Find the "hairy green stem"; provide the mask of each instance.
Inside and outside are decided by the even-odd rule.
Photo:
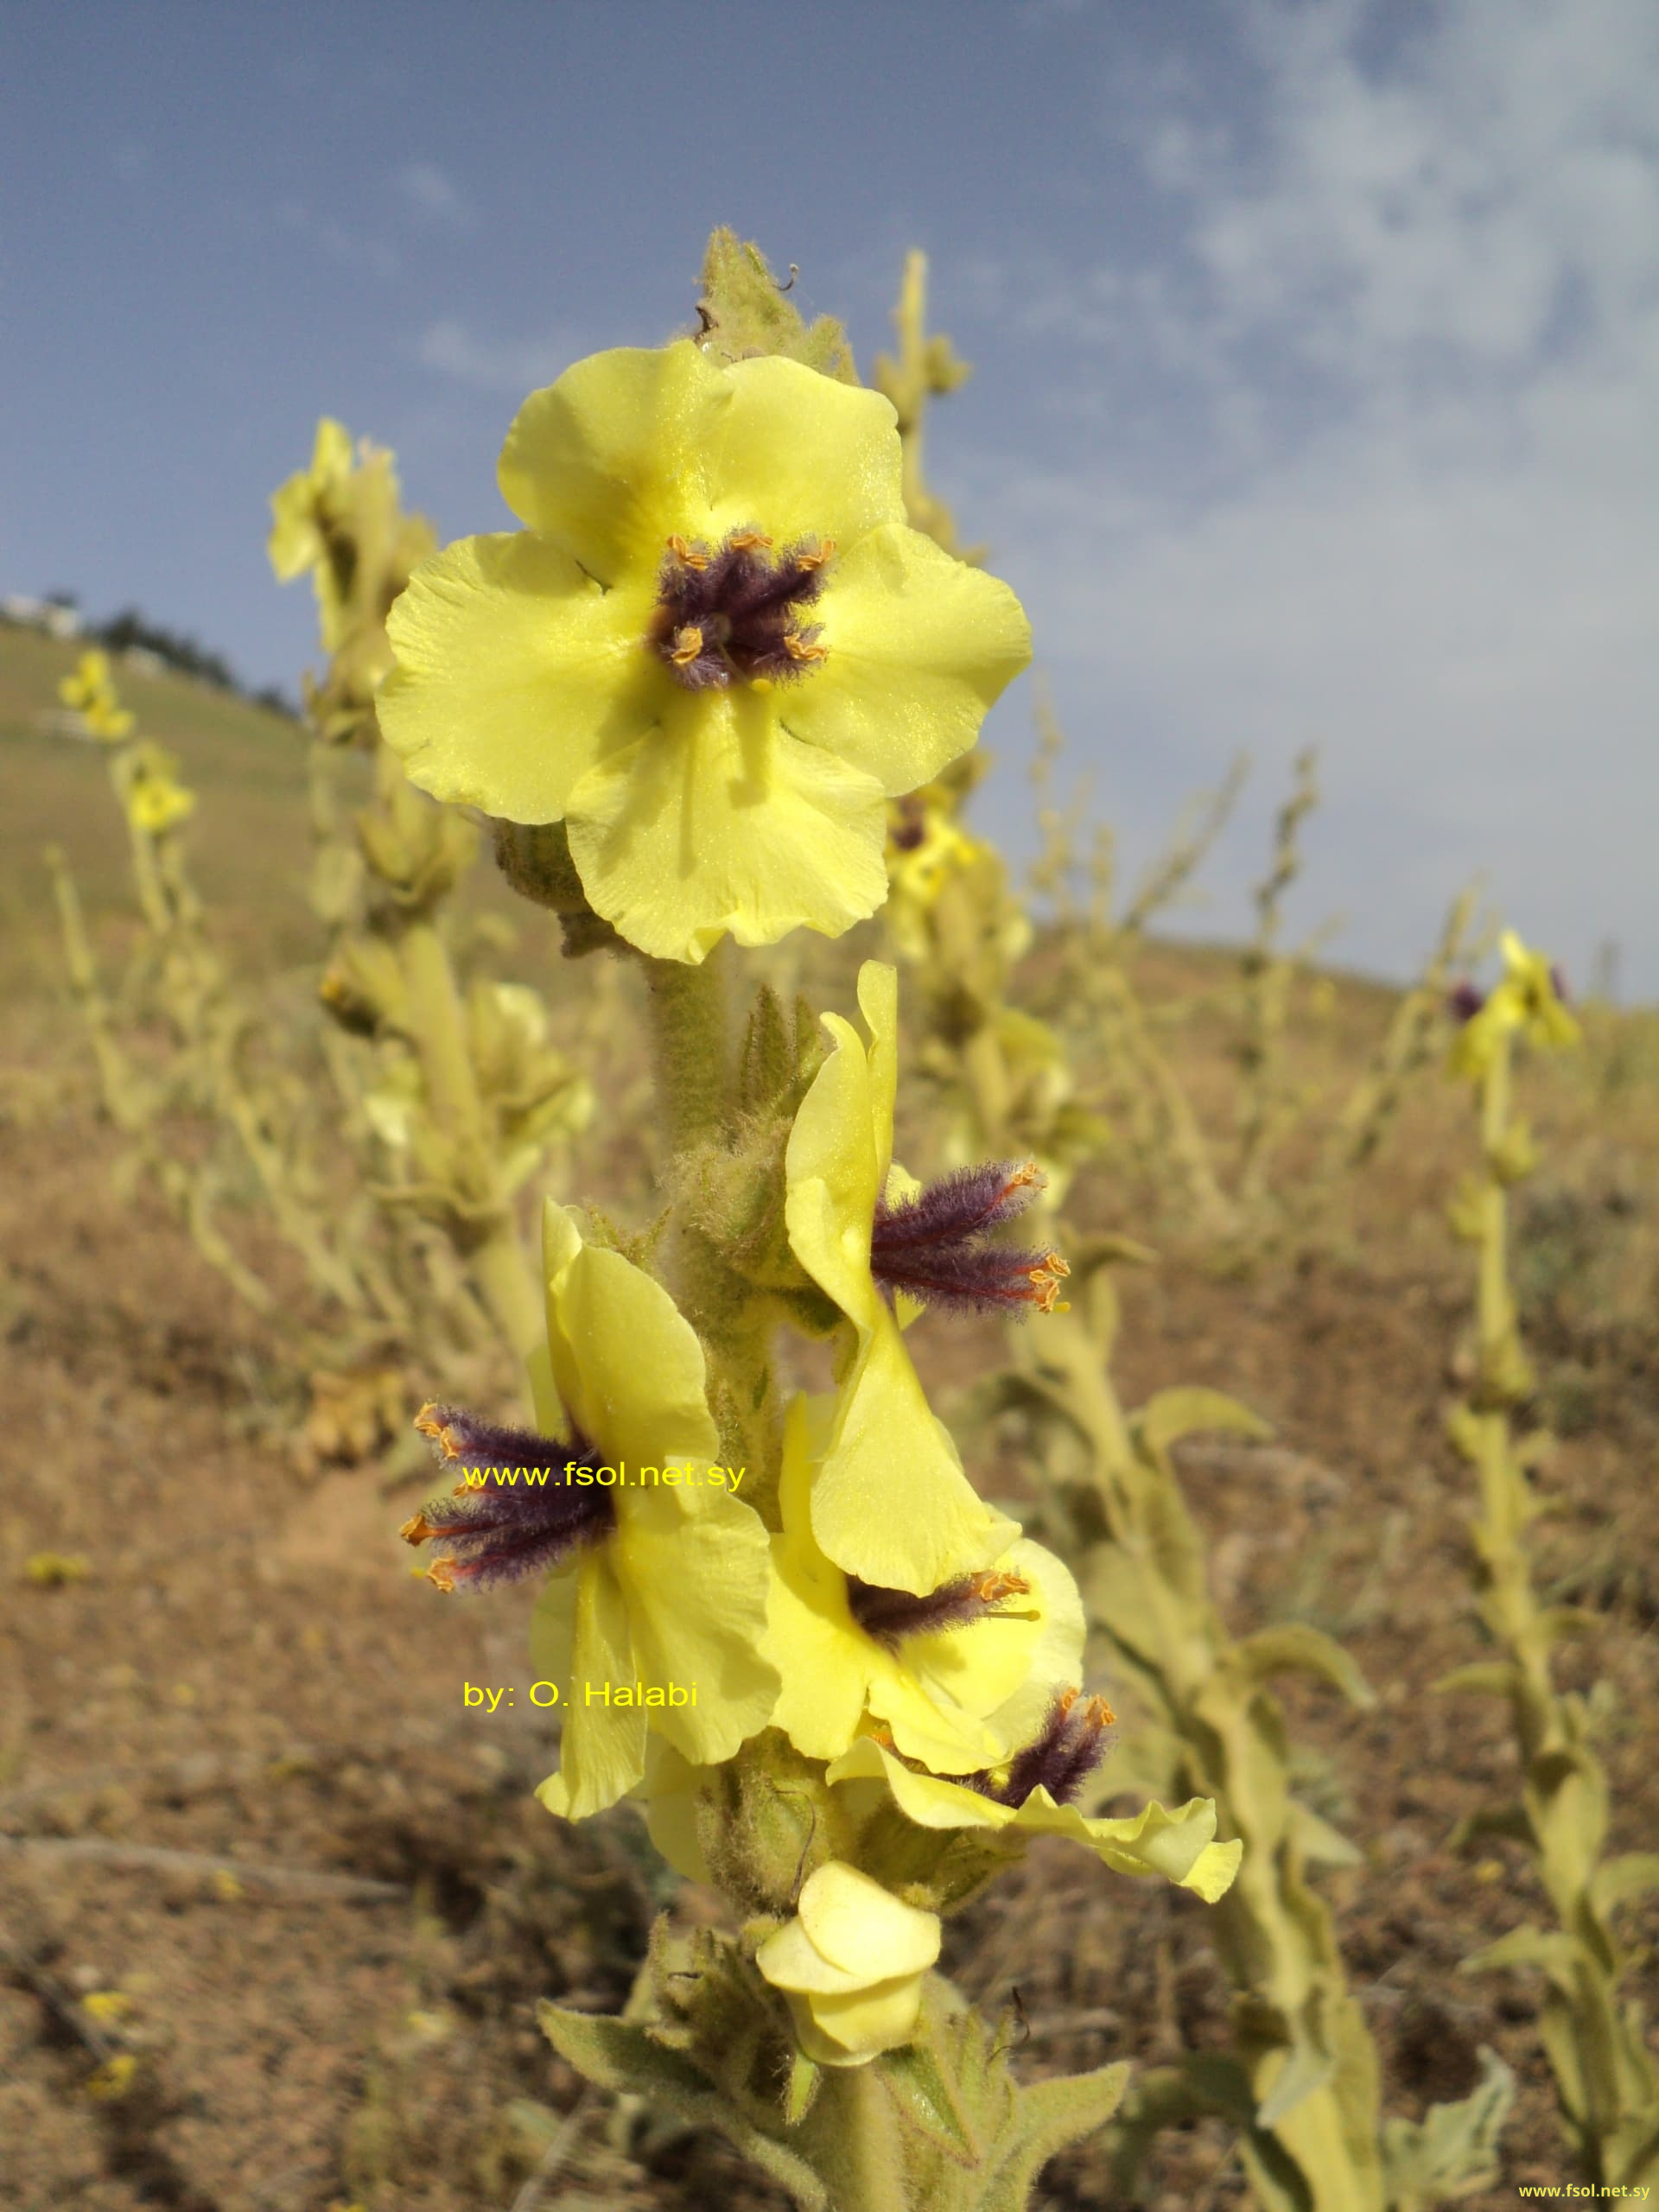
[[[729,1099],[728,961],[723,942],[700,964],[647,958],[644,962],[648,989],[648,1014],[656,1091],[672,1150],[678,1154],[694,1142],[716,1134],[724,1120]]]

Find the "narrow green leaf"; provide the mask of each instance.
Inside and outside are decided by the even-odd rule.
[[[1376,1700],[1353,1658],[1333,1638],[1304,1623],[1287,1623],[1259,1630],[1234,1644],[1225,1663],[1255,1687],[1286,1673],[1303,1673],[1325,1681],[1340,1692],[1359,1710],[1373,1707]]]
[[[1460,1971],[1476,1972],[1525,1967],[1539,1967],[1561,1986],[1571,1988],[1583,1955],[1582,1946],[1570,1935],[1526,1925],[1474,1953],[1462,1961]]]
[[[1512,2071],[1491,2050],[1482,2048],[1482,2080],[1465,2099],[1432,2106],[1420,2125],[1393,2116],[1383,2122],[1382,2152],[1389,2212],[1425,2212],[1488,2186],[1497,2178],[1500,2134],[1513,2107],[1516,2084]]]
[[[797,2050],[794,2054],[785,2101],[785,2117],[789,2126],[798,2126],[809,2113],[817,2095],[821,2082],[821,2069],[802,2052]]]
[[[1611,1858],[1599,1867],[1590,1884],[1592,1901],[1599,1912],[1605,1916],[1623,1904],[1659,1890],[1659,1853],[1633,1852]]]
[[[1260,1441],[1273,1436],[1272,1426],[1242,1402],[1222,1392],[1199,1386],[1167,1389],[1153,1396],[1133,1420],[1137,1438],[1154,1458],[1161,1456],[1171,1444],[1185,1435],[1203,1431],[1230,1431]]]
[[[1019,2092],[1012,2126],[998,2143],[999,2162],[980,2196],[977,2212],[1027,2212],[1031,2190],[1044,2164],[1058,2152],[1084,2139],[1110,2119],[1122,2098],[1130,2069],[1121,2062],[1086,2075],[1058,2078],[1024,2087]]]
[[[1430,1688],[1437,1694],[1466,1692],[1508,1695],[1518,1680],[1517,1670],[1510,1662],[1492,1660],[1471,1662],[1453,1669],[1436,1679]]]
[[[983,2156],[983,2145],[963,2110],[952,2082],[932,2047],[920,2040],[888,2053],[879,2063],[890,2093],[906,2122],[952,2160],[969,2168],[977,2164]]]
[[[1336,2071],[1335,2057],[1305,2038],[1292,2045],[1285,2064],[1276,2075],[1255,2116],[1258,2127],[1271,2133],[1305,2099],[1330,2082]]]
[[[1289,1807],[1289,1822],[1292,1834],[1305,1862],[1340,1867],[1363,1864],[1363,1853],[1350,1840],[1306,1805],[1293,1798]]]

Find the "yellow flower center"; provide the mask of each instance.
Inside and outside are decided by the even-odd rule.
[[[724,689],[738,677],[764,688],[777,681],[797,679],[828,658],[817,627],[801,620],[823,589],[834,542],[807,540],[775,552],[770,537],[755,528],[742,528],[730,532],[717,548],[677,533],[668,537],[648,641],[676,682],[692,690]]]

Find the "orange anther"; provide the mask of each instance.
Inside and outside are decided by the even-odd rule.
[[[676,665],[685,666],[697,659],[703,651],[705,640],[702,629],[696,625],[686,625],[676,632],[673,649],[669,657]]]
[[[708,551],[677,533],[670,536],[667,540],[668,549],[683,565],[700,571],[708,568],[711,556]]]

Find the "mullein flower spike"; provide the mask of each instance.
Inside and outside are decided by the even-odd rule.
[[[899,441],[889,402],[776,355],[718,364],[687,339],[658,350],[618,349],[579,362],[521,409],[500,456],[499,486],[525,531],[461,540],[420,566],[389,623],[397,667],[378,700],[382,730],[422,789],[521,824],[566,822],[570,854],[591,906],[634,945],[654,957],[698,963],[726,933],[745,944],[771,944],[798,925],[837,936],[886,898],[885,800],[924,783],[975,742],[985,711],[1029,658],[1029,626],[1008,587],[953,559],[905,522]]]
[[[60,681],[59,696],[63,704],[79,715],[88,730],[105,743],[117,744],[130,734],[134,726],[134,715],[120,705],[107,655],[99,649],[83,654],[73,674]]]
[[[1564,979],[1543,953],[1530,950],[1514,931],[1505,930],[1499,939],[1506,973],[1491,994],[1484,996],[1466,982],[1452,995],[1450,1011],[1462,1023],[1447,1062],[1451,1076],[1478,1081],[1491,1064],[1500,1037],[1518,1033],[1540,1047],[1549,1049],[1577,1044],[1581,1032],[1566,1007]]]

